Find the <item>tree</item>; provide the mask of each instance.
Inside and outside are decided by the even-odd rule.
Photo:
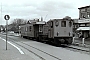
[[[0,25],[0,33],[1,31],[5,32],[5,26],[4,25]]]
[[[17,32],[18,34],[19,30],[19,26],[22,24],[26,24],[27,21],[23,19],[15,19],[11,22],[12,23],[8,25],[8,29],[11,31]]]

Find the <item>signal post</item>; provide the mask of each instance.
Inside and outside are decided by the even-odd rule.
[[[7,34],[8,30],[7,32],[8,26],[8,21],[10,18],[10,16],[9,15],[5,15],[4,18],[6,21],[6,51],[7,49],[7,38],[8,32]]]

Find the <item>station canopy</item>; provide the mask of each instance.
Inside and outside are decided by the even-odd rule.
[[[78,19],[78,23],[90,23],[90,19],[80,19],[79,21]]]
[[[36,22],[36,24],[45,24],[45,21],[38,21],[40,22]]]
[[[80,27],[76,30],[79,31],[83,31],[90,30],[90,27]]]

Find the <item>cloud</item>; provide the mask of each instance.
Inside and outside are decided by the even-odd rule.
[[[16,18],[30,19],[35,18],[40,18],[41,16],[46,20],[48,21],[49,19],[58,18],[62,18],[68,15],[69,16],[71,16],[73,18],[78,18],[78,7],[84,6],[89,4],[89,0],[88,0],[87,4],[86,1],[82,2],[84,1],[80,0],[77,2],[77,0],[73,1],[74,0],[67,0],[69,1],[63,0],[8,0],[8,3],[7,0],[2,0],[2,20],[3,18],[2,24],[5,24],[5,19],[4,21],[3,17],[5,14],[9,14],[11,18],[10,17],[10,21]],[[0,18],[1,20],[1,16]]]
[[[62,2],[58,1],[60,2],[53,0],[55,1],[48,1],[44,2],[41,6],[38,6],[38,9],[40,9],[44,11],[54,11],[58,9],[72,9],[73,7],[74,6],[69,4],[69,3]]]
[[[68,15],[68,11],[70,14],[71,10],[75,9],[74,5],[73,4],[60,1],[56,1],[54,0],[52,1],[45,1],[45,2],[40,5],[42,6],[38,6],[37,9],[41,11],[41,13],[42,11],[44,15],[47,15],[48,14],[47,18],[49,19],[56,18],[63,18],[63,17]],[[44,14],[44,12],[45,12],[45,13]]]

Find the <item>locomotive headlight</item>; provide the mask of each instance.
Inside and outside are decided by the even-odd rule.
[[[71,36],[71,34],[73,33],[69,32],[69,36]]]

